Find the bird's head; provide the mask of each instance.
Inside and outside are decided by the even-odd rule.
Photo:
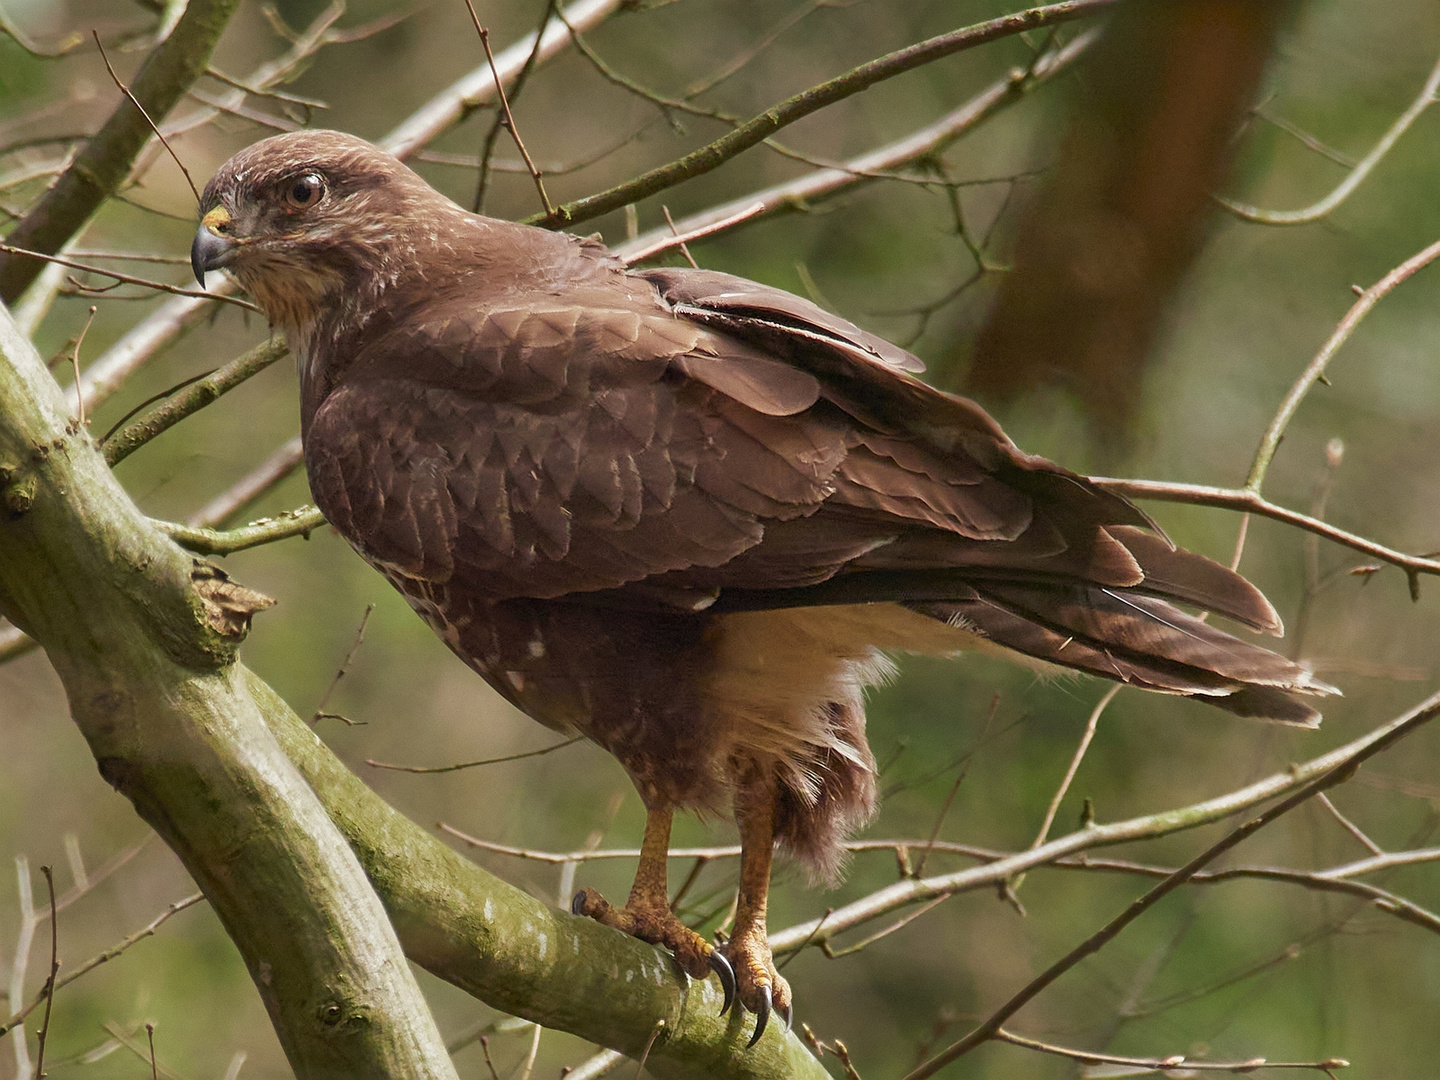
[[[414,255],[416,238],[406,235],[407,224],[417,220],[417,209],[458,209],[394,157],[357,137],[333,131],[296,131],[265,139],[237,153],[218,170],[203,192],[200,210],[202,220],[191,249],[192,268],[202,284],[207,270],[226,269],[247,290],[274,325],[302,331],[340,300],[368,299],[396,279],[408,253]]]

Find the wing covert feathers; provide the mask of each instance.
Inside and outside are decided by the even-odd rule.
[[[1270,634],[1282,632],[1274,607],[1246,580],[1210,560],[1179,549],[1132,503],[1014,445],[980,406],[914,379],[922,364],[908,353],[798,297],[724,274],[678,267],[629,273],[584,245],[548,237],[547,260],[518,285],[487,294],[488,274],[427,291],[417,317],[358,340],[337,384],[323,389],[319,373],[337,370],[338,354],[313,357],[307,384],[306,457],[316,501],[351,543],[388,572],[495,600],[523,597],[719,612],[836,604],[895,603],[971,629],[992,643],[1037,659],[1168,693],[1198,696],[1236,713],[1311,725],[1319,713],[1292,695],[1334,692],[1297,664],[1216,630],[1173,605],[1201,608]]]

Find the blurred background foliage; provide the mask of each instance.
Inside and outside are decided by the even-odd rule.
[[[1360,1076],[1433,1076],[1440,1056],[1440,940],[1346,898],[1256,881],[1183,889],[1026,1009],[1014,1027],[1033,1037],[1119,1053],[1311,1060],[1343,1056]],[[317,734],[385,797],[421,823],[445,822],[487,840],[546,850],[638,844],[643,808],[614,760],[592,746],[435,777],[375,770],[366,760],[438,765],[544,748],[553,737],[498,700],[335,535],[325,531],[226,559],[232,574],[280,601],[257,620],[243,657],[304,716],[316,710],[373,603],[362,646],[325,706],[355,722],[319,721]],[[1348,201],[1316,224],[1281,230],[1218,215],[1164,319],[1124,447],[1095,438],[1078,396],[1062,389],[1019,395],[995,411],[1019,444],[1082,471],[1237,486],[1280,398],[1353,300],[1352,293],[1440,235],[1440,115],[1425,115]],[[1428,581],[1414,604],[1399,571],[1353,576],[1354,553],[1320,546],[1321,589],[1306,591],[1306,539],[1286,526],[1254,521],[1241,568],[1271,596],[1293,631],[1283,644],[1345,690],[1317,734],[1262,727],[1195,703],[1121,691],[1058,817],[1056,833],[1073,828],[1087,798],[1102,821],[1184,805],[1234,788],[1356,736],[1422,697],[1435,684],[1440,590]],[[962,895],[862,951],[835,961],[810,950],[787,966],[803,1019],[824,1039],[843,1038],[865,1078],[899,1076],[935,1040],[957,1035],[1123,906],[1142,887],[1132,878],[1049,868],[1030,873],[1015,905],[987,892]],[[870,729],[887,796],[871,837],[926,837],[963,770],[941,837],[1008,849],[1029,845],[1102,685],[1086,679],[1043,680],[980,656],[952,662],[901,658],[899,678],[871,698]],[[976,269],[941,189],[880,181],[836,201],[691,246],[701,264],[795,290],[917,351],[943,386],[960,387],[1000,275],[993,272],[941,305]],[[1433,268],[1381,303],[1298,413],[1266,483],[1272,500],[1305,510],[1326,472],[1326,443],[1344,441],[1326,518],[1406,551],[1440,548],[1440,311]],[[1008,10],[990,0],[649,0],[586,35],[599,55],[646,86],[674,96],[754,51],[746,65],[702,100],[743,117],[890,49]],[[120,1031],[141,1045],[150,1019],[165,1076],[211,1078],[277,1076],[289,1072],[256,993],[216,920],[201,904],[57,997],[47,1066],[54,1076],[132,1077],[149,1067],[124,1048],[85,1065],[75,1059]],[[1264,111],[1316,136],[1342,160],[1360,158],[1420,89],[1440,50],[1440,6],[1420,0],[1312,0],[1289,13],[1258,95]],[[74,836],[90,870],[143,840],[146,828],[101,779],[42,654],[0,665],[0,874],[9,879],[9,855],[55,866],[60,889],[70,886],[65,837]],[[600,190],[722,133],[722,124],[658,110],[604,79],[572,49],[541,69],[515,104],[516,119],[556,201]],[[343,27],[400,11],[408,17],[370,39],[325,49],[286,90],[329,103],[313,122],[377,138],[481,58],[462,3],[351,0]],[[149,514],[179,520],[243,475],[298,429],[294,375],[285,361],[121,464],[119,476]],[[992,261],[1003,266],[1016,208],[1037,190],[1087,76],[1081,67],[1043,87],[944,153],[958,192],[975,236],[997,229]],[[882,84],[785,130],[780,140],[820,160],[844,159],[918,127],[1033,57],[1045,34],[970,51]],[[114,91],[93,48],[38,60],[0,36],[0,145],[43,133],[89,130],[114,107]],[[1381,758],[1335,794],[1335,803],[1384,847],[1424,846],[1440,820],[1440,730]],[[60,916],[60,957],[70,967],[140,927],[194,888],[163,845],[154,842]],[[1346,169],[1259,115],[1249,118],[1224,193],[1265,207],[1298,208],[1326,194]],[[192,199],[178,170],[162,158],[141,185],[104,208],[82,246],[185,254],[193,229]],[[136,404],[266,338],[264,322],[229,307],[132,378],[92,421],[100,434]],[[39,43],[94,26],[112,41],[122,74],[133,71],[154,13],[112,0],[4,0],[7,13]],[[642,229],[802,173],[810,166],[759,147],[714,172],[638,205]],[[1243,862],[1322,868],[1364,851],[1314,803],[1254,839],[1236,856]],[[893,858],[858,855],[842,888],[827,894],[782,870],[772,901],[772,929],[813,917],[895,879]],[[58,353],[99,304],[84,352],[96,356],[156,301],[61,298],[37,335],[42,354]],[[1177,542],[1228,561],[1240,519],[1220,510],[1150,505]],[[285,46],[259,4],[245,3],[220,44],[215,66],[240,75]],[[1078,1074],[1066,1060],[991,1044],[944,1075],[1049,1078]],[[264,130],[230,116],[177,142],[197,181]],[[491,0],[477,5],[500,45],[534,28],[544,7],[538,0]],[[447,1037],[491,1017],[481,1004],[421,974]],[[488,213],[519,218],[537,209],[529,177],[503,172],[489,194]],[[556,868],[482,853],[479,862],[555,902]],[[1432,863],[1398,871],[1379,882],[1430,908],[1440,905],[1440,877]],[[20,903],[14,885],[0,885],[0,990],[11,982]],[[725,907],[737,867],[715,862],[690,893],[691,914]],[[577,1039],[546,1033],[533,1076],[551,1076],[590,1053]],[[1125,857],[1175,866],[1205,839],[1184,835],[1123,850]],[[420,161],[417,169],[467,206],[476,187],[473,169]],[[619,861],[582,865],[577,881],[623,896],[632,866]],[[473,155],[494,115],[484,109],[431,148]],[[731,842],[731,826],[684,819],[676,844]],[[491,1049],[501,1076],[526,1054],[527,1035],[496,1035]],[[299,475],[268,496],[252,517],[309,501]],[[321,12],[319,0],[282,0],[277,17],[298,28]],[[54,145],[6,154],[0,174],[53,153]],[[43,932],[30,960],[26,1001],[44,980]],[[474,1044],[457,1057],[463,1076],[490,1075]],[[583,170],[556,169],[593,157],[641,128],[640,135]],[[618,213],[582,228],[625,239]],[[0,190],[0,204],[22,207],[35,187]]]

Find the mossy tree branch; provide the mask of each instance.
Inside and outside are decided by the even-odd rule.
[[[271,735],[234,653],[253,612],[271,603],[183,552],[150,525],[118,485],[87,432],[72,423],[61,391],[5,310],[0,307],[0,611],[40,642],[62,680],[75,718],[105,778],[127,797],[181,858],[211,902],[245,960],[297,1077],[422,1077],[452,1080],[456,1074],[383,909],[320,802]]]
[[[99,132],[89,140],[76,159],[6,238],[11,245],[49,254],[55,254],[127,178],[132,164],[153,134],[145,115],[125,96]],[[192,0],[170,34],[151,51],[131,85],[131,94],[158,123],[205,71],[214,48],[240,0]],[[9,252],[0,256],[0,302],[12,305],[44,267],[42,261]]]
[[[745,1049],[750,1027],[736,1014],[721,1018],[718,987],[686,978],[659,950],[600,925],[553,909],[482,871],[394,811],[344,768],[269,688],[234,659],[252,613],[271,603],[181,550],[139,512],[112,475],[89,434],[72,421],[65,396],[0,306],[0,612],[40,643],[62,679],[74,715],[104,775],[183,859],[240,949],[298,1077],[454,1077],[453,1068],[401,953],[500,1009],[638,1055],[662,1017],[667,1023],[649,1055],[650,1070],[663,1077],[823,1078],[828,1075],[797,1039],[775,1028],[754,1049]]]

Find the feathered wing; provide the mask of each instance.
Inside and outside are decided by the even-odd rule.
[[[867,535],[876,542],[824,580],[792,588],[749,588],[732,578],[721,609],[888,600],[979,633],[995,643],[1041,660],[1166,693],[1199,696],[1234,713],[1305,726],[1318,724],[1321,714],[1301,696],[1337,693],[1301,665],[1225,633],[1174,606],[1178,603],[1223,615],[1259,631],[1280,635],[1282,622],[1266,598],[1244,578],[1211,560],[1176,547],[1133,505],[1044,460],[1021,453],[975,403],[940,392],[907,375],[920,367],[915,358],[798,298],[726,275],[680,268],[647,273],[665,298],[690,317],[785,357],[822,380],[822,398],[858,421],[836,476],[836,491],[817,514],[775,530],[792,565],[840,548],[839,535]],[[743,556],[733,571],[766,561],[768,542]]]
[[[1200,696],[1235,712],[1308,725],[1319,715],[1294,695],[1330,692],[1299,665],[1218,631],[1172,606],[1172,601],[1210,610],[1272,634],[1281,628],[1273,608],[1250,583],[1208,559],[1174,548],[1131,503],[1014,446],[982,408],[911,378],[918,359],[799,298],[720,273],[670,269],[630,275],[594,258],[542,296],[434,298],[427,317],[372,340],[308,421],[307,461],[317,503],[365,555],[403,578],[462,583],[477,596],[557,598],[714,612],[870,600],[900,603],[1038,659],[1166,692]]]

